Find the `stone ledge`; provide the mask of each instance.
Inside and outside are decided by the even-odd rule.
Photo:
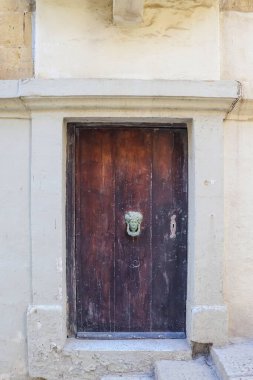
[[[148,110],[152,110],[152,115],[156,116],[154,112],[158,113],[161,118],[161,114],[172,110],[174,117],[184,117],[190,119],[194,112],[208,111],[221,113],[225,116],[240,96],[241,86],[235,81],[196,81],[142,80],[128,79],[124,80],[96,79],[32,79],[30,80],[8,81],[0,81],[0,114],[5,117],[14,116],[15,112],[20,113],[20,117],[29,117],[31,111],[62,111],[66,114],[67,110],[74,111],[78,110],[86,114],[90,111],[108,111],[111,116],[117,111],[130,110],[141,113]]]
[[[236,99],[240,94],[240,87],[237,81],[222,80],[218,81],[170,80],[148,80],[126,79],[83,79],[37,79],[0,81],[0,98],[39,97],[64,97],[93,96],[107,96],[111,97],[115,96],[144,97],[168,97],[201,98],[208,98],[219,99],[223,98]]]

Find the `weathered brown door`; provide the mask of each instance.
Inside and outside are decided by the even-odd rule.
[[[185,330],[185,317],[187,258],[187,133],[186,128],[151,127],[85,127],[77,125],[73,130],[75,137],[75,161],[74,165],[75,177],[74,195],[75,213],[75,256],[76,286],[75,290],[76,332],[79,337],[183,337]],[[130,212],[139,212],[142,216],[142,220],[138,220],[139,230],[133,223],[134,228],[127,226],[126,214]]]

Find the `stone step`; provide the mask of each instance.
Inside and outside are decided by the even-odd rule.
[[[129,376],[129,374],[148,374],[153,372],[155,362],[161,360],[191,360],[191,350],[186,340],[182,339],[159,339],[113,340],[109,341],[97,340],[85,340],[69,339],[64,349],[64,353],[73,355],[84,361],[89,362],[90,368],[99,368],[98,378],[108,375],[114,376],[118,375],[123,376]]]
[[[218,374],[222,380],[253,380],[253,341],[241,342],[243,343],[231,344],[222,348],[212,348],[211,353],[211,357],[216,368]]]
[[[187,361],[170,361],[166,360],[155,362],[155,380],[218,380],[218,379],[214,372],[213,368],[208,366],[203,358]]]
[[[154,380],[154,377],[150,375],[142,374],[129,374],[123,375],[124,374],[120,375],[108,375],[101,378],[101,380]]]

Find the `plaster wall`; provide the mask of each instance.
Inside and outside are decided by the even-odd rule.
[[[253,80],[253,47],[252,49],[253,41],[253,3],[251,0],[251,12],[227,11],[221,12],[220,16],[221,28],[221,44],[222,48],[221,65],[221,79],[233,79],[241,81],[248,81]]]
[[[112,24],[112,0],[78,0],[74,1],[64,0],[38,0],[36,4],[35,61],[35,76],[43,78],[59,78],[68,77],[95,78],[182,79],[218,79],[220,75],[219,16],[219,0],[189,0],[185,1],[169,0],[160,0],[156,1],[146,0],[144,10],[144,21],[142,25],[137,27],[120,27]]]
[[[30,302],[30,280],[31,276],[30,269],[29,228],[29,143],[30,125],[29,120],[0,119],[0,175],[1,179],[0,192],[1,209],[0,216],[0,319],[0,379],[5,380],[14,379],[21,380],[26,377],[27,370],[26,325],[26,317],[27,307]]]
[[[253,242],[252,238],[253,224],[253,209],[252,205],[253,185],[253,152],[252,148],[253,134],[253,121],[225,121],[224,126],[225,180],[225,253],[226,260],[225,269],[225,301],[227,302],[229,311],[229,330],[230,336],[239,337],[253,337],[253,307],[252,286],[253,264]]]

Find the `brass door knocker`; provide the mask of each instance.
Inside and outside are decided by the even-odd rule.
[[[139,212],[134,211],[130,211],[125,214],[125,219],[127,226],[127,234],[130,236],[135,237],[140,235],[141,230],[140,226],[143,219],[143,215]]]

